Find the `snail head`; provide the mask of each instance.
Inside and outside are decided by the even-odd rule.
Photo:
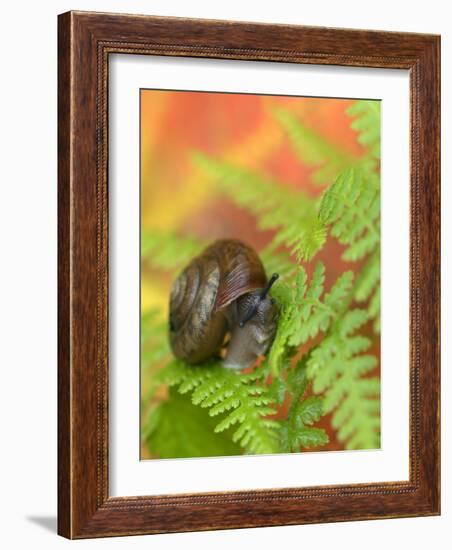
[[[243,317],[239,323],[240,328],[243,328],[246,324],[249,321],[260,311],[265,314],[266,311],[274,308],[275,303],[273,299],[268,299],[268,293],[272,286],[279,277],[278,273],[274,273],[263,289],[253,293],[250,293],[250,299],[246,305],[246,309]]]

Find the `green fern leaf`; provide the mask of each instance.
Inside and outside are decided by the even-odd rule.
[[[323,302],[319,299],[323,291],[324,277],[324,265],[319,263],[317,265],[313,275],[311,284],[304,297],[300,295],[295,296],[293,311],[291,317],[291,333],[288,340],[291,345],[296,347],[307,342],[311,338],[315,338],[320,331],[326,332],[330,324],[340,309],[344,300],[350,291],[353,278],[353,272],[346,272],[340,276],[331,289],[329,293],[325,294]]]
[[[141,332],[140,337],[141,341],[142,351],[145,355],[148,351],[155,358],[154,360],[162,359],[170,355],[170,349],[167,337],[167,322],[161,318],[160,310],[154,308],[142,314],[141,319]],[[144,361],[142,362],[146,364],[148,362]]]
[[[372,156],[379,159],[381,154],[380,145],[381,111],[381,101],[360,100],[355,102],[347,111],[350,116],[355,118],[351,126],[358,134],[358,142],[368,147]]]
[[[349,261],[357,261],[373,251],[380,243],[379,220],[380,205],[379,190],[372,178],[366,178],[361,170],[351,169],[340,174],[334,183],[324,192],[319,209],[319,219],[326,225],[331,226],[331,234],[338,239],[340,243],[348,246],[343,254],[343,259]]]
[[[346,297],[348,296],[352,286],[354,276],[352,271],[347,271],[340,275],[332,287],[330,292],[325,295],[324,303],[328,307],[332,309],[336,312],[339,311]]]
[[[368,338],[354,334],[368,319],[367,311],[359,309],[348,310],[342,317],[336,320],[329,333],[311,352],[307,364],[308,377],[312,380],[314,392],[323,396],[322,406],[325,412],[332,412],[332,426],[339,429],[338,436],[340,440],[345,442],[347,448],[375,448],[379,446],[379,387],[375,383],[375,379],[362,378],[376,367],[377,361],[373,355],[362,354],[369,349],[371,342]]]
[[[316,337],[319,332],[326,332],[332,320],[337,316],[350,292],[353,279],[353,272],[347,272],[341,275],[325,296],[323,302],[321,298],[324,288],[325,266],[319,262],[316,266],[310,283],[308,286],[306,272],[303,267],[299,267],[294,283],[290,286],[280,283],[273,288],[273,295],[280,305],[280,317],[275,337],[268,358],[271,370],[274,375],[278,374],[285,363],[299,346],[305,344],[308,340]]]
[[[147,312],[142,314],[141,321],[141,361],[142,397],[142,406],[149,402],[156,390],[159,384],[154,379],[153,370],[164,362],[169,360],[171,356],[171,352],[167,336],[167,324],[166,320],[162,319],[160,312],[156,309],[152,309]]]
[[[269,275],[277,272],[282,279],[289,278],[295,271],[297,266],[288,254],[281,252],[277,252],[274,245],[271,245],[262,250],[259,255],[264,265],[266,273]]]
[[[374,330],[379,333],[380,329],[380,287],[378,286],[370,301],[368,309],[369,316],[374,319]]]
[[[198,254],[202,251],[206,243],[190,236],[182,236],[171,233],[165,233],[154,230],[152,231],[142,231],[141,238],[141,258],[154,267],[171,271],[181,269]]]
[[[367,261],[356,280],[354,292],[354,298],[359,302],[365,302],[371,295],[380,282],[380,248],[377,247],[371,257]]]
[[[311,425],[315,422],[319,421],[322,415],[322,400],[315,396],[310,396],[300,403],[297,407],[295,413],[296,418],[297,416],[297,421],[301,422],[304,424]]]
[[[209,157],[198,152],[193,152],[192,159],[196,165],[215,180],[217,187],[239,206],[247,210],[256,216],[258,227],[263,230],[280,228],[275,237],[274,245],[285,244],[298,259],[309,260],[322,248],[326,239],[326,231],[324,225],[317,217],[317,201],[309,197],[304,193],[292,190],[287,186],[246,170]]]
[[[358,133],[358,141],[367,147],[367,152],[353,168],[343,171],[323,195],[319,210],[319,218],[345,248],[342,256],[345,261],[357,261],[367,258],[364,266],[357,278],[353,298],[363,306],[367,301],[367,313],[373,321],[374,331],[379,333],[379,320],[380,310],[379,293],[380,271],[380,178],[376,168],[380,153],[380,101],[356,101],[348,110],[348,114],[354,118],[352,126]]]
[[[322,428],[312,427],[312,425],[320,419],[323,413],[322,406],[322,399],[316,396],[310,396],[303,399],[308,381],[306,375],[306,357],[298,362],[294,368],[290,369],[287,379],[289,388],[292,394],[292,402],[286,420],[282,421],[280,431],[280,445],[285,452],[297,452],[301,449],[316,446],[323,446],[328,443],[329,439],[326,431]]]
[[[294,444],[303,448],[316,447],[324,446],[329,442],[329,438],[325,430],[322,428],[305,427],[297,431],[294,440]]]
[[[285,244],[298,261],[312,259],[317,252],[322,248],[326,241],[327,229],[319,219],[313,212],[310,216],[306,216],[302,218],[293,220],[291,224],[281,229],[275,237],[274,244]]]
[[[345,151],[331,143],[318,133],[308,127],[293,113],[285,109],[274,109],[275,116],[286,132],[296,154],[303,163],[312,166],[317,167],[313,174],[313,181],[319,184],[332,183],[339,172],[349,167],[354,163],[354,159]]]
[[[232,440],[240,445],[248,453],[270,453],[277,452],[278,434],[279,423],[266,417],[275,413],[273,406],[274,401],[268,386],[256,386],[256,375],[252,376],[244,375],[224,368],[216,362],[212,361],[201,366],[189,366],[180,361],[174,361],[160,373],[160,381],[167,384],[178,388],[179,393],[192,393],[192,404],[208,409],[208,413],[211,417],[223,415],[215,427],[215,433],[219,433],[232,427],[236,426],[232,434]],[[261,376],[260,372],[257,377]]]

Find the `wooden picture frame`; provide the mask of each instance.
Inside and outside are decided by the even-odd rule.
[[[69,12],[59,16],[58,124],[58,301],[58,532],[65,537],[77,538],[344,521],[368,519],[436,515],[440,513],[440,373],[439,369],[440,227],[440,37],[431,35],[200,20],[82,12]],[[114,53],[195,57],[404,69],[410,72],[411,135],[410,232],[410,481],[314,487],[139,497],[109,497],[108,483],[108,101],[109,55]]]

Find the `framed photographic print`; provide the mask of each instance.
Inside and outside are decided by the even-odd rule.
[[[82,12],[59,15],[59,533],[69,538],[78,538],[429,515],[439,514],[439,36]]]

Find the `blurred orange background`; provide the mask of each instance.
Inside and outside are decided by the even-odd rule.
[[[215,183],[191,161],[190,154],[196,150],[276,180],[282,185],[303,190],[314,197],[324,189],[311,181],[312,167],[303,164],[295,155],[282,128],[271,112],[272,108],[282,107],[296,114],[303,123],[353,156],[360,156],[362,150],[350,125],[350,118],[345,111],[353,101],[340,99],[316,98],[201,92],[141,90],[141,199],[142,229],[164,231],[211,240],[221,237],[238,237],[252,245],[259,251],[269,242],[273,233],[258,231],[253,216],[235,205],[215,188]],[[168,297],[171,280],[167,275],[147,269],[142,272],[142,312],[156,306],[166,314]],[[348,266],[340,260],[340,247],[332,240],[317,257],[327,264],[327,284]]]

